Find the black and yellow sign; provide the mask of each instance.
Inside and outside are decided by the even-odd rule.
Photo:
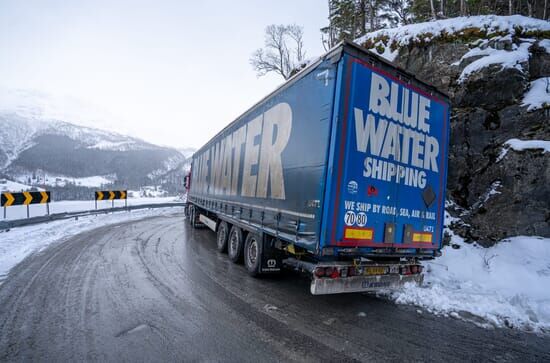
[[[48,203],[51,201],[50,192],[48,191],[43,191],[39,192],[24,192],[14,193],[6,192],[2,193],[1,198],[1,207],[5,207],[18,205],[41,204]]]
[[[95,200],[108,200],[123,199],[127,199],[127,193],[126,189],[121,191],[96,191],[95,194]]]

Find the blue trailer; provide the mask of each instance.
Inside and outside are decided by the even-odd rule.
[[[193,227],[206,226],[217,233],[217,247],[236,263],[242,261],[251,275],[277,272],[284,266],[289,266],[311,275],[311,293],[316,294],[367,291],[397,287],[408,281],[420,283],[422,279],[422,260],[438,256],[442,244],[449,129],[449,98],[444,94],[354,43],[344,42],[305,68],[226,127],[194,154],[188,188],[188,217]]]

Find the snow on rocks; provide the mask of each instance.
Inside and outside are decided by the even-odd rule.
[[[464,68],[458,80],[459,83],[464,82],[471,74],[491,65],[499,65],[501,70],[505,68],[515,68],[523,73],[524,71],[522,64],[526,64],[529,59],[529,47],[532,45],[526,41],[518,46],[513,45],[515,49],[510,51],[491,48],[482,49],[478,47],[472,49],[467,54],[463,56],[463,59],[475,56],[482,56],[482,57],[472,62]]]
[[[541,108],[550,107],[550,77],[544,77],[530,82],[530,88],[524,95],[522,106],[527,107],[527,111],[533,111]],[[550,40],[548,40],[548,45],[550,48]]]
[[[550,141],[542,140],[530,140],[510,139],[504,143],[503,148],[501,152],[496,161],[499,162],[506,156],[507,152],[511,149],[516,151],[533,150],[542,150],[543,153],[550,152]]]
[[[517,151],[522,151],[528,149],[542,149],[544,153],[546,152],[550,152],[550,141],[540,140],[527,140],[511,139],[507,141],[504,144]]]
[[[519,15],[506,16],[487,15],[483,16],[460,17],[408,25],[397,28],[384,29],[369,33],[357,39],[356,42],[376,51],[387,60],[393,61],[397,55],[399,48],[407,46],[412,43],[427,43],[439,38],[445,38],[452,35],[469,37],[477,33],[483,35],[484,38],[501,35],[524,36],[533,33],[550,31],[550,22]],[[386,48],[390,48],[389,52]]]
[[[542,39],[538,44],[539,47],[544,48],[546,52],[550,54],[550,39]]]
[[[486,327],[509,327],[538,332],[550,332],[550,250],[550,238],[519,236],[503,240],[494,247],[484,248],[475,244],[467,244],[453,233],[451,237],[454,248],[446,247],[441,257],[432,262],[426,262],[425,282],[424,286],[408,285],[403,289],[388,294],[392,299],[401,304],[410,304],[422,307],[430,312],[467,320]]]

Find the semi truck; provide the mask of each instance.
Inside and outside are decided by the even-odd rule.
[[[442,245],[448,146],[450,106],[448,96],[373,53],[351,42],[343,42],[303,69],[228,125],[193,155],[190,174],[185,184],[188,189],[187,208],[188,220],[193,227],[207,227],[216,233],[216,247],[236,263],[243,262],[248,273],[253,276],[278,272],[287,266],[311,277],[311,294],[327,294],[374,291],[397,288],[408,282],[423,283],[422,261],[439,256]]]

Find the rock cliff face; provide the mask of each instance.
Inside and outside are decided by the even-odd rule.
[[[550,136],[550,39],[550,24],[533,20],[530,28],[511,25],[490,30],[480,18],[479,25],[453,31],[448,28],[437,34],[432,31],[434,23],[426,23],[426,37],[417,27],[415,36],[405,39],[402,32],[373,34],[361,40],[364,45],[384,55],[400,67],[449,94],[452,104],[451,133],[447,193],[449,212],[463,221],[452,226],[461,236],[488,246],[506,237],[520,235],[550,236]],[[506,24],[506,17],[494,17]],[[530,22],[529,18],[520,17],[522,22]],[[542,140],[547,142],[533,142],[529,140]],[[393,52],[388,56],[388,46]]]

